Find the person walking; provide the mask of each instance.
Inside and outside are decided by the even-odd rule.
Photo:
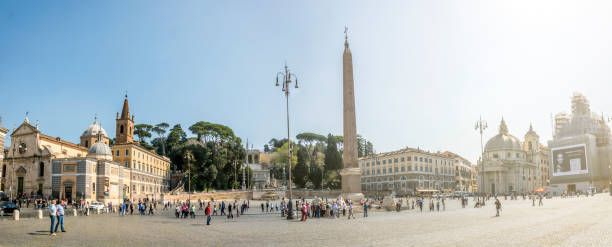
[[[353,210],[353,206],[352,202],[349,202],[349,207],[348,205],[349,211],[348,217],[349,221],[351,218],[351,216],[354,220],[355,218]]]
[[[502,206],[500,201],[498,200],[500,199],[495,199],[496,215],[496,217],[499,217],[500,215],[501,208]]]
[[[50,235],[54,236],[56,235],[54,231],[54,226],[57,214],[57,209],[55,205],[56,201],[54,199],[49,206],[49,213],[51,222],[50,229]]]
[[[61,230],[62,232],[66,232],[64,228],[64,207],[60,204],[62,203],[58,203],[56,204],[57,214],[57,222],[55,226],[54,232],[57,232],[59,226],[61,225]]]
[[[212,216],[211,218],[211,212],[210,201],[205,209],[205,213],[207,217],[207,225],[210,225],[211,220]]]
[[[543,206],[543,197],[541,194],[539,197],[539,201],[538,206]]]

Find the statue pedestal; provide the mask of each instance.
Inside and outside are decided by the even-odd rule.
[[[342,177],[342,192],[341,197],[344,199],[348,199],[355,203],[359,203],[360,200],[364,198],[364,196],[361,192],[361,173],[359,168],[345,168],[339,173]]]

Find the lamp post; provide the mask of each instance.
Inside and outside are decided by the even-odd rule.
[[[282,84],[282,91],[284,92],[286,99],[286,109],[287,121],[288,159],[289,181],[289,198],[287,219],[289,220],[294,219],[293,207],[292,204],[292,192],[291,185],[292,181],[291,174],[291,165],[292,151],[290,137],[290,124],[289,119],[290,121],[289,108],[289,101],[290,85],[292,81],[292,75],[295,79],[295,88],[298,88],[298,80],[296,75],[290,72],[286,64],[285,64],[284,68],[281,72],[277,72],[275,85],[279,87],[279,76],[281,76]]]
[[[246,165],[242,166],[241,164],[242,170],[242,190],[244,191],[246,189],[245,178],[245,173]],[[246,149],[245,163],[248,163],[248,140],[247,138]]]
[[[16,148],[14,144],[13,147],[12,151],[11,166],[12,170],[11,177],[11,182],[9,187],[10,199],[12,202],[13,198],[13,192],[12,190],[13,186],[13,182],[15,174],[14,164],[15,154]],[[15,144],[17,142],[16,140]]]
[[[187,151],[184,155],[184,159],[186,160],[188,167],[188,189],[189,191],[188,196],[188,200],[190,203],[191,187],[191,162],[193,158],[191,151]]]
[[[610,158],[609,164],[608,166],[609,170],[608,169],[609,177],[609,186],[608,191],[609,189],[609,195],[612,196],[612,158]],[[607,120],[608,122],[612,121],[612,117],[608,117]],[[608,154],[609,156],[610,157],[610,154]]]
[[[479,119],[476,123],[475,126],[475,130],[478,130],[480,134],[481,148],[481,172],[480,176],[482,177],[482,183],[481,194],[484,194],[485,188],[485,182],[484,175],[485,177],[484,164],[484,158],[483,139],[483,132],[488,126],[486,122],[487,121],[483,121],[481,115]]]

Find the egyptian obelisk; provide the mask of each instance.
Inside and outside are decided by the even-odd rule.
[[[343,132],[344,136],[343,153],[343,169],[340,173],[342,177],[342,197],[356,201],[364,197],[361,191],[361,175],[358,160],[357,148],[358,150],[356,122],[354,86],[352,56],[348,42],[347,28],[345,28],[345,38],[343,58]]]

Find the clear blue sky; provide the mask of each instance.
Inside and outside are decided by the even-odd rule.
[[[522,139],[531,121],[545,143],[551,137],[550,114],[569,110],[571,93],[577,90],[589,97],[593,111],[612,113],[611,89],[612,65],[612,5],[604,1],[241,1],[0,1],[0,115],[6,128],[21,123],[27,110],[33,123],[39,119],[42,132],[75,142],[97,113],[104,128],[114,137],[116,112],[120,111],[124,92],[128,90],[131,110],[138,123],[180,123],[184,129],[199,120],[225,124],[233,128],[237,135],[261,148],[272,137],[282,138],[286,134],[284,103],[280,88],[274,87],[274,76],[286,61],[300,79],[301,87],[291,96],[292,132],[342,133],[341,75],[344,25],[349,25],[349,37],[354,60],[358,132],[373,142],[377,151],[390,151],[409,146],[432,150],[451,150],[474,161],[478,156],[480,145],[479,137],[473,127],[480,114],[490,123],[485,138],[495,135],[502,115],[506,119],[511,133]]]

